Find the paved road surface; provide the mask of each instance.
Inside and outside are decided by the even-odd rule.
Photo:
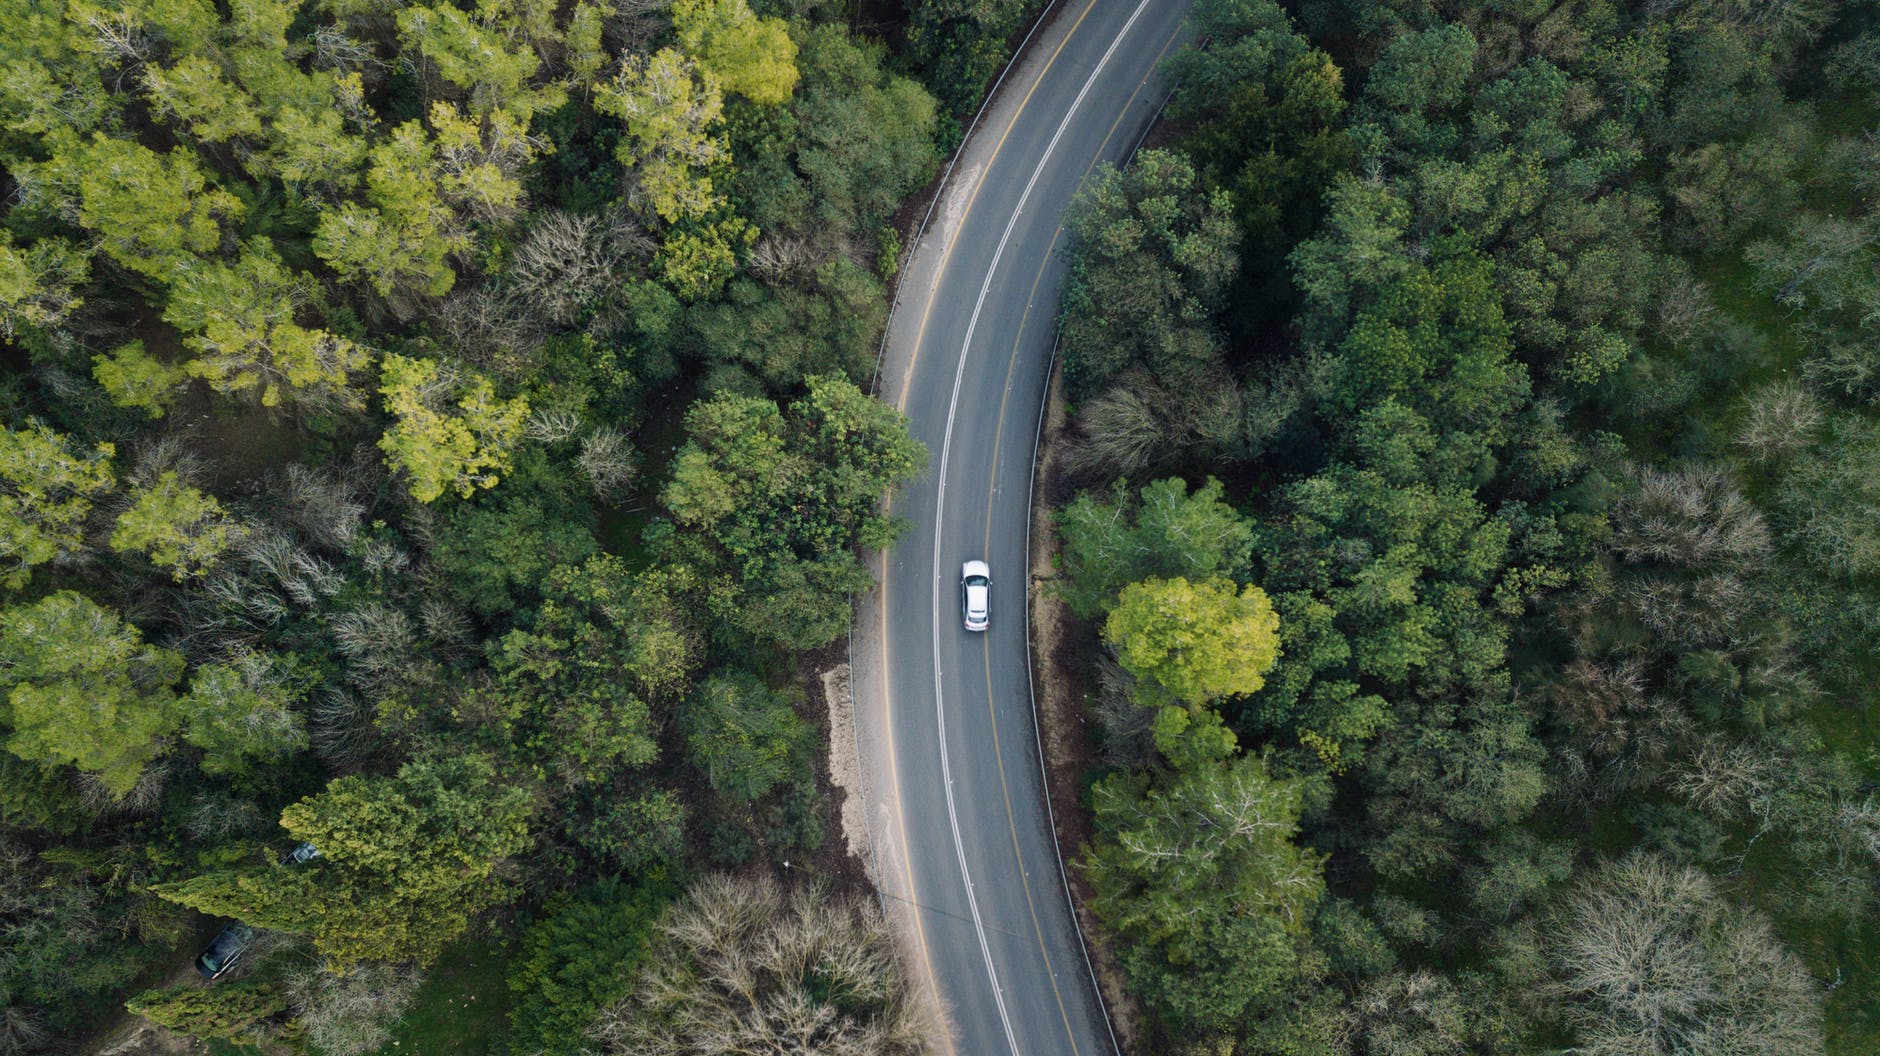
[[[1026,619],[1027,528],[1033,457],[1063,275],[1061,220],[1074,193],[1098,160],[1121,161],[1136,145],[1164,98],[1155,67],[1178,40],[1188,0],[1061,0],[1030,41],[966,145],[903,276],[879,380],[879,395],[903,410],[932,454],[932,468],[893,505],[913,529],[877,566],[879,587],[862,601],[852,642],[858,726],[874,878],[910,947],[916,973],[937,992],[950,1033],[949,1051],[964,1056],[1111,1056],[1115,1051],[1069,907],[1044,796],[1030,688]],[[971,635],[960,626],[960,563],[976,557],[991,562],[991,631]]]

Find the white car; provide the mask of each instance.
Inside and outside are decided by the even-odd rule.
[[[964,562],[962,576],[962,599],[963,621],[966,631],[983,632],[989,627],[989,567],[986,562],[976,560]]]

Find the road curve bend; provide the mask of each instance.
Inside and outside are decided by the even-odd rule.
[[[1162,102],[1156,67],[1180,38],[1189,0],[1059,0],[1007,74],[961,150],[904,270],[884,349],[876,393],[903,412],[932,455],[931,469],[891,505],[913,528],[893,550],[876,558],[877,587],[861,599],[851,643],[857,735],[873,878],[903,937],[916,978],[936,995],[944,1022],[943,1051],[961,1056],[1113,1056],[1117,1052],[1070,907],[1046,799],[1032,698],[1027,625],[1027,549],[1032,469],[1065,266],[1060,255],[1064,211],[1087,174],[1100,161],[1120,162],[1139,141]],[[991,627],[981,635],[963,630],[958,592],[961,563],[982,558],[991,565]]]

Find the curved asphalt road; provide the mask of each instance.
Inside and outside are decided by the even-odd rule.
[[[1097,161],[1121,162],[1145,131],[1164,97],[1153,76],[1160,60],[1177,42],[1189,0],[1060,0],[1007,76],[964,148],[904,273],[883,359],[877,394],[909,415],[912,431],[932,451],[932,469],[892,504],[913,530],[877,564],[878,587],[862,600],[852,645],[857,728],[874,879],[907,944],[915,973],[937,993],[946,1031],[945,1051],[965,1056],[1110,1056],[1116,1052],[1071,914],[1045,798],[1030,690],[1026,595],[1031,473],[1064,268],[1060,255],[1063,211]],[[963,560],[984,557],[992,568],[991,629],[971,635],[960,626],[958,578]]]

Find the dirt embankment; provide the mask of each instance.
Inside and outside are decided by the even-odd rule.
[[[1083,940],[1117,1039],[1126,1052],[1139,1050],[1142,1008],[1126,990],[1120,964],[1088,905],[1090,890],[1074,864],[1091,838],[1091,818],[1081,795],[1082,777],[1096,765],[1092,726],[1084,705],[1091,628],[1074,616],[1050,588],[1057,546],[1052,510],[1068,496],[1066,407],[1062,394],[1062,366],[1053,369],[1034,473],[1030,546],[1030,620],[1034,699],[1053,822]]]

